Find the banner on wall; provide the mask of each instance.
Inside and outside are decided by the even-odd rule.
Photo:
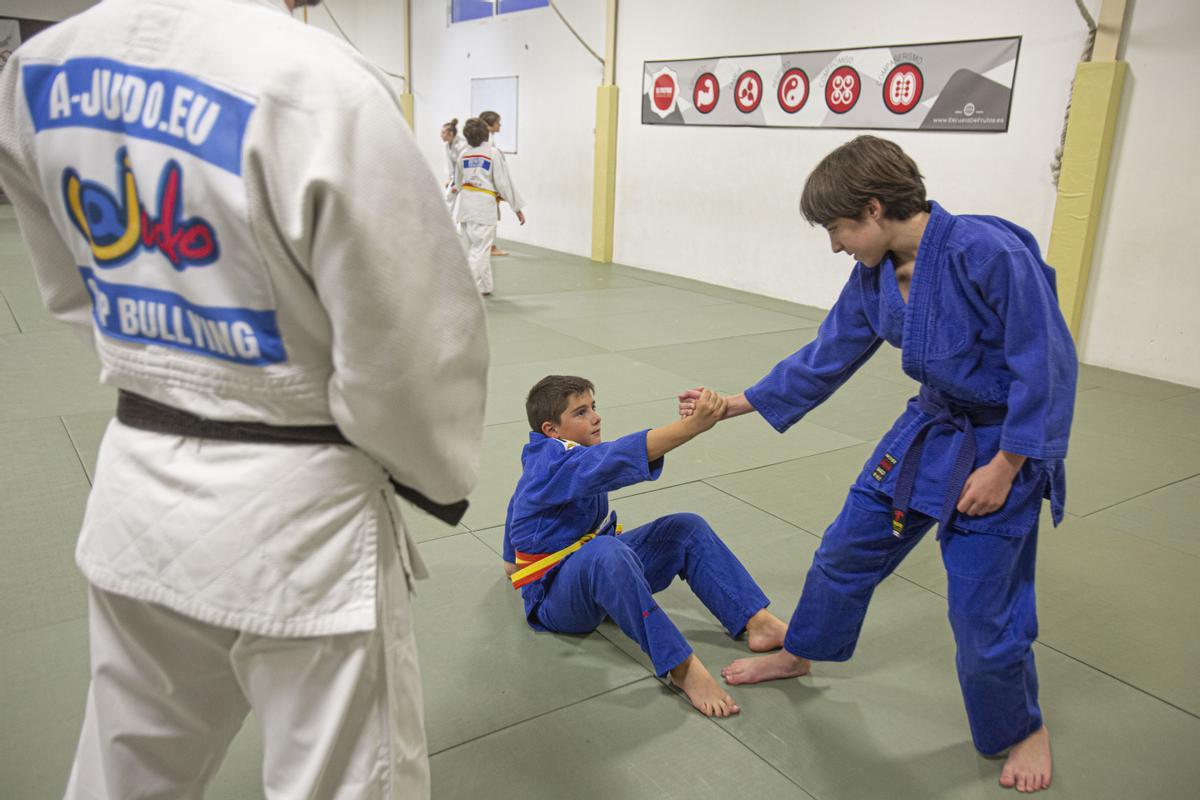
[[[1007,131],[1021,37],[864,48],[644,62],[642,124],[671,125],[852,128],[980,132]]]

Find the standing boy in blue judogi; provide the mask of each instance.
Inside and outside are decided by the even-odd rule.
[[[590,382],[582,378],[554,375],[543,379],[531,389],[525,406],[532,431],[522,454],[523,473],[508,507],[503,555],[512,584],[522,592],[528,623],[534,630],[576,634],[592,632],[608,615],[649,657],[659,678],[667,674],[704,715],[726,717],[740,709],[703,666],[677,628],[654,601],[653,594],[666,588],[676,576],[682,577],[733,638],[746,631],[750,650],[761,652],[779,648],[787,626],[765,609],[769,602],[742,565],[702,518],[694,514],[671,514],[622,534],[614,513],[609,515],[608,492],[660,476],[664,454],[712,427],[725,411],[724,401],[709,390],[698,390],[693,414],[663,427],[636,432],[604,444]]]
[[[1057,304],[1054,275],[1029,232],[995,216],[956,216],[928,201],[917,165],[891,142],[864,135],[833,151],[808,177],[800,204],[806,219],[827,229],[834,252],[846,252],[857,260],[850,278],[813,342],[784,360],[745,393],[727,399],[726,418],[756,410],[781,433],[825,400],[886,342],[902,350],[902,367],[922,388],[881,442],[852,487],[842,511],[823,536],[780,653],[736,661],[721,673],[731,685],[804,675],[814,660],[841,661],[851,658],[872,592],[936,522],[948,578],[949,616],[958,647],[958,673],[975,746],[985,756],[1008,752],[999,783],[1026,793],[1048,787],[1052,776],[1049,737],[1038,704],[1038,682],[1031,645],[1037,635],[1034,572],[1039,512],[1043,498],[1049,498],[1055,524],[1062,518],[1065,486],[1063,465],[1074,404],[1077,363],[1072,339]],[[680,394],[680,414],[691,413],[698,389]]]

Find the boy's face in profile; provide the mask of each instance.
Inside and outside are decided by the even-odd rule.
[[[864,213],[863,217],[859,219],[839,217],[825,225],[830,238],[831,247],[834,253],[844,252],[868,267],[877,267],[887,255],[889,244],[887,235],[875,218],[868,213]]]
[[[553,438],[564,439],[586,446],[601,443],[601,418],[597,412],[593,396],[589,391],[581,394],[573,394],[569,397],[566,409],[560,417],[558,424],[544,422],[541,429],[544,434]]]

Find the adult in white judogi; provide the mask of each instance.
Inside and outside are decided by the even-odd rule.
[[[439,504],[461,500],[476,482],[483,419],[487,350],[482,308],[439,191],[383,75],[334,37],[290,19],[283,0],[108,0],[47,30],[16,52],[0,76],[0,181],[12,199],[48,310],[95,344],[103,381],[130,396],[200,418],[256,426],[336,427],[352,445],[264,444],[160,433],[114,420],[103,438],[76,559],[88,582],[92,680],[68,798],[199,797],[249,708],[258,715],[263,733],[265,794],[272,798],[423,797],[429,792],[420,685],[409,605],[409,581],[425,573],[388,484],[389,475]]]
[[[488,139],[487,127],[479,118],[471,118],[464,124],[467,146],[456,162],[455,187],[458,191],[456,213],[460,234],[470,267],[479,290],[484,296],[494,291],[490,260],[497,229],[497,208],[500,201],[507,201],[512,206],[521,224],[525,224],[522,202],[513,185],[504,159],[500,152]]]

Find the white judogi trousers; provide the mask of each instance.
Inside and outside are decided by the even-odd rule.
[[[493,284],[490,252],[496,238],[497,224],[493,223],[464,222],[460,222],[460,238],[467,255],[469,266],[479,291],[486,294],[493,292]]]
[[[206,624],[160,606],[90,587],[91,679],[82,733],[65,798],[120,800],[148,797],[200,798],[250,709],[259,719],[264,744],[263,787],[267,799],[405,800],[429,797],[429,776],[419,669],[413,635],[408,581],[390,531],[380,533],[376,630],[307,638],[272,638]]]

